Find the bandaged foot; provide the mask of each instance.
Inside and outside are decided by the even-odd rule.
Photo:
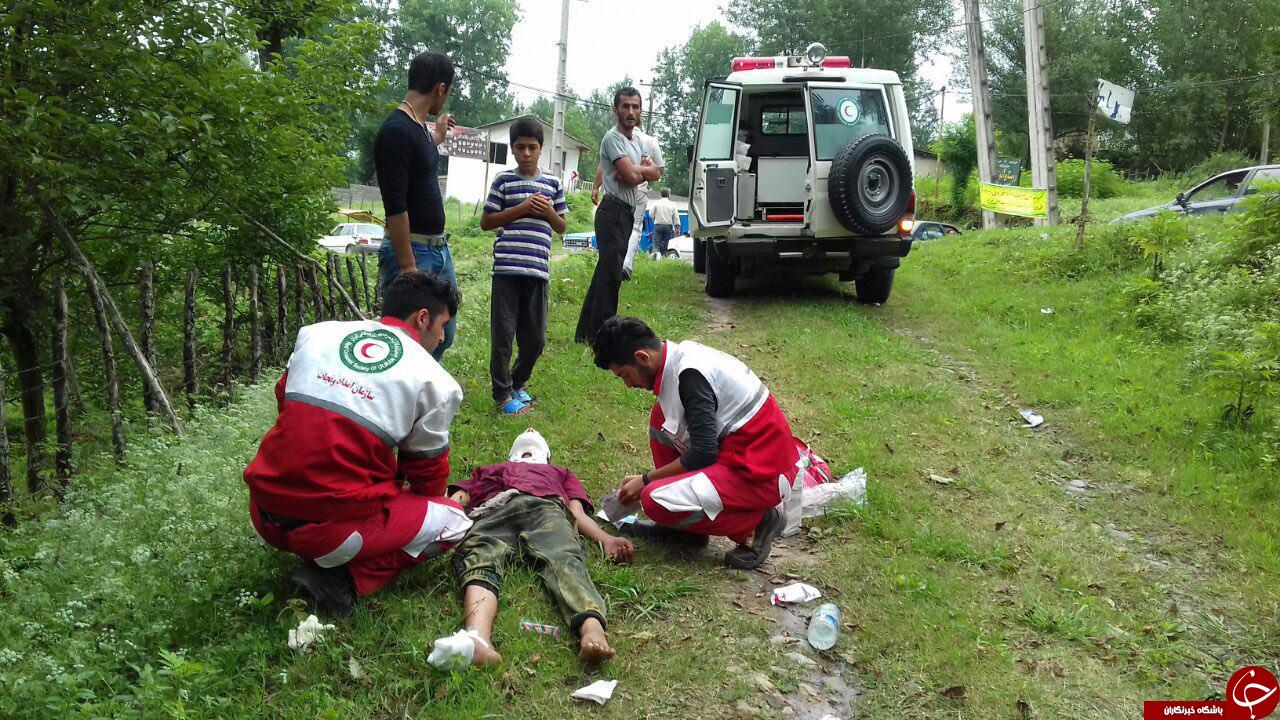
[[[582,623],[579,633],[579,647],[578,658],[585,664],[592,665],[601,663],[615,657],[616,653],[608,643],[604,629],[599,620],[592,617]]]
[[[477,631],[468,629],[458,631],[452,635],[435,640],[432,650],[427,659],[430,664],[439,669],[447,671],[461,671],[472,665],[483,665],[501,662],[501,656],[492,649],[490,645]]]

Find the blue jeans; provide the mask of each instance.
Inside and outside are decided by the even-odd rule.
[[[411,244],[418,270],[433,273],[449,281],[457,289],[457,281],[454,263],[448,246],[435,248],[415,242]],[[389,285],[400,273],[400,267],[393,248],[391,239],[387,237],[383,241],[378,251],[378,261],[381,284],[384,292]],[[450,318],[444,329],[444,339],[432,354],[438,362],[453,342],[456,334],[457,317]]]

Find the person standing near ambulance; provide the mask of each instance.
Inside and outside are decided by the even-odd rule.
[[[321,322],[301,328],[285,373],[275,388],[279,414],[243,476],[249,487],[250,515],[255,529],[267,543],[304,561],[292,578],[324,616],[341,616],[349,613],[358,598],[380,590],[404,570],[437,556],[463,539],[472,523],[458,504],[444,496],[450,472],[449,454],[450,426],[464,396],[459,385],[430,354],[445,338],[445,328],[457,311],[461,297],[444,277],[412,270],[399,274],[386,289],[381,320]]]
[[[789,496],[803,464],[788,422],[774,398],[755,373],[735,357],[695,342],[661,341],[643,321],[632,317],[613,317],[602,325],[593,342],[595,365],[610,371],[630,388],[649,390],[657,397],[650,416],[649,436],[654,468],[644,474],[625,477],[619,489],[619,502],[626,506],[639,501],[646,516],[662,529],[664,536],[704,545],[708,536],[726,536],[738,544],[724,556],[727,565],[744,569],[759,567],[768,559],[773,541],[785,530],[785,518],[776,506]]]

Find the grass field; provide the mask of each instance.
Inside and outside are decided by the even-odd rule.
[[[709,305],[686,264],[642,262],[624,291],[622,312],[643,316],[668,338],[695,338],[740,356],[763,377],[802,436],[841,473],[862,465],[871,477],[868,503],[809,524],[776,571],[819,585],[845,612],[845,632],[831,654],[813,655],[823,666],[845,663],[860,717],[1137,717],[1143,698],[1201,698],[1221,693],[1226,677],[1241,664],[1280,664],[1275,453],[1260,434],[1227,431],[1214,422],[1219,407],[1183,369],[1180,349],[1149,342],[1126,318],[1118,290],[1132,267],[1071,255],[1069,227],[1041,236],[1038,231],[979,232],[921,245],[906,260],[890,303],[877,309],[854,304],[851,289],[829,280],[788,277],[748,282],[734,302]],[[290,652],[284,638],[305,612],[289,594],[289,559],[258,544],[248,523],[241,472],[274,414],[269,382],[243,392],[237,405],[198,412],[185,442],[157,435],[120,467],[105,463],[82,474],[63,507],[0,536],[0,717],[476,718],[485,717],[785,717],[760,689],[760,675],[786,696],[807,692],[785,647],[767,642],[777,631],[747,574],[724,571],[715,556],[674,557],[643,543],[632,567],[611,566],[592,551],[592,571],[608,601],[618,658],[594,675],[579,667],[568,643],[520,632],[520,619],[563,624],[527,569],[507,580],[495,636],[504,667],[442,676],[424,662],[432,639],[459,626],[456,591],[444,560],[417,569],[339,624],[331,638],[308,656]],[[582,254],[559,259],[552,266],[550,342],[529,389],[542,400],[533,416],[503,419],[492,412],[487,383],[487,237],[454,241],[464,299],[457,343],[445,361],[468,395],[453,430],[454,474],[501,459],[515,434],[535,426],[596,496],[647,466],[645,422],[652,398],[624,388],[570,339],[594,258]],[[613,700],[602,708],[576,706],[568,693],[600,676],[621,681]],[[1049,420],[1040,430],[1021,429],[1021,407],[1034,407]]]

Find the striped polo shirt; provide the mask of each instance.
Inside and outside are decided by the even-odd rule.
[[[545,280],[549,279],[549,262],[553,231],[548,221],[543,217],[525,216],[498,229],[493,251],[494,257],[493,275],[512,275],[536,277]],[[499,212],[515,207],[531,195],[540,193],[550,199],[554,210],[562,216],[568,212],[563,188],[555,178],[540,174],[534,178],[524,177],[515,170],[507,170],[498,174],[492,183],[485,206],[485,212]]]

